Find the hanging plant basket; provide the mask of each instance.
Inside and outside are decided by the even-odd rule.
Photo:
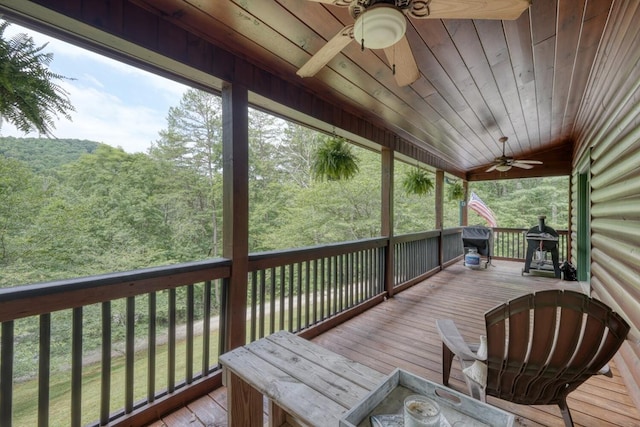
[[[462,183],[458,182],[455,182],[448,185],[448,197],[450,201],[460,201],[464,199],[464,191]]]
[[[330,181],[334,181],[343,179],[346,180],[353,178],[359,170],[358,159],[352,151],[348,143],[344,138],[338,137],[332,137],[327,139],[318,149],[314,155],[312,170],[315,179],[320,180],[326,179]]]
[[[434,184],[429,172],[418,168],[413,168],[405,176],[403,182],[403,187],[408,194],[425,195],[430,193],[434,189]]]

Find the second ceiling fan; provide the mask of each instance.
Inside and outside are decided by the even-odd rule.
[[[505,156],[505,148],[508,137],[504,136],[498,140],[503,144],[502,151],[502,156],[495,159],[494,164],[484,172],[491,172],[497,170],[500,172],[505,172],[509,170],[513,167],[517,167],[523,169],[531,169],[535,165],[539,165],[544,163],[537,160],[517,160],[510,156]]]
[[[517,19],[530,4],[530,0],[308,0],[348,8],[354,23],[346,26],[331,39],[298,70],[297,74],[302,77],[312,77],[353,40],[359,43],[362,49],[384,49],[385,55],[392,69],[396,81],[399,86],[406,86],[417,80],[420,75],[417,65],[406,36],[407,17],[419,19],[497,19],[510,20]]]

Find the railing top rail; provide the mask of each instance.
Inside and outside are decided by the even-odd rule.
[[[402,243],[414,241],[424,240],[436,237],[455,234],[460,233],[462,229],[461,227],[456,227],[452,228],[448,228],[440,230],[433,230],[424,232],[410,233],[406,234],[396,235],[393,239],[395,243]]]
[[[374,249],[383,247],[387,245],[388,238],[384,237],[375,238],[346,242],[286,250],[272,251],[249,254],[249,271],[252,272],[262,269],[284,265],[319,259],[356,252],[369,249]]]
[[[529,230],[529,228],[520,228],[498,227],[494,227],[491,229],[495,232],[517,232],[515,233],[525,232]],[[564,229],[555,229],[556,232],[560,235],[566,235],[568,234],[568,230]]]
[[[140,295],[164,289],[173,288],[183,285],[227,277],[230,275],[231,261],[227,259],[214,259],[168,266],[154,267],[127,272],[113,273],[80,278],[33,284],[0,289],[0,322],[81,306],[127,297]]]

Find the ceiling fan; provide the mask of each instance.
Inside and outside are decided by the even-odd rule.
[[[524,169],[531,169],[535,165],[543,164],[543,162],[536,160],[517,160],[512,157],[505,155],[505,147],[508,137],[504,136],[498,140],[503,144],[502,152],[502,156],[495,159],[494,164],[484,172],[491,172],[497,170],[500,172],[505,172],[509,170],[513,167],[516,167]]]
[[[407,17],[419,19],[497,19],[510,20],[517,19],[530,4],[530,0],[308,0],[348,8],[354,23],[346,26],[331,39],[296,72],[301,77],[312,77],[353,40],[359,43],[362,49],[384,49],[385,55],[393,71],[395,79],[399,86],[406,86],[417,80],[421,76],[406,36]]]

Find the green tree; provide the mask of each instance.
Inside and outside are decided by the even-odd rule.
[[[62,116],[71,121],[70,112],[74,110],[67,93],[56,81],[67,78],[52,72],[48,68],[53,58],[53,54],[43,52],[46,45],[37,47],[31,37],[23,33],[18,34],[9,40],[5,40],[4,33],[9,24],[5,21],[0,21],[0,118],[8,121],[15,125],[18,129],[26,133],[34,130],[50,137],[55,126],[54,119]]]
[[[164,176],[172,190],[163,196],[166,209],[165,214],[175,226],[174,230],[176,241],[193,250],[197,248],[199,253],[196,258],[207,256],[220,257],[222,217],[222,119],[221,100],[219,96],[191,88],[183,95],[179,106],[170,108],[167,119],[167,129],[160,131],[160,138],[148,152],[153,158],[167,162],[172,165],[172,174]]]
[[[7,265],[12,262],[19,260],[23,255],[23,231],[28,228],[35,214],[39,211],[43,196],[43,188],[41,182],[35,174],[22,162],[0,156],[0,265]]]

